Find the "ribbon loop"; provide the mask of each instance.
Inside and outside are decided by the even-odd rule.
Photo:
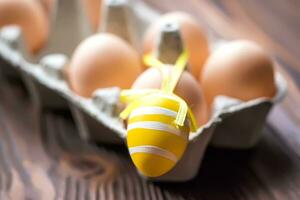
[[[188,55],[187,51],[183,51],[183,52],[179,57],[176,62],[172,71],[170,84],[169,88],[170,92],[173,92],[179,80],[181,75],[185,69],[187,64],[188,59]]]
[[[181,98],[174,94],[173,92],[179,80],[181,75],[185,68],[187,64],[188,59],[188,55],[187,51],[183,51],[177,60],[173,68],[172,69],[171,73],[167,70],[166,65],[157,59],[149,55],[144,56],[143,60],[146,65],[155,67],[161,71],[162,77],[162,81],[161,90],[157,89],[140,89],[122,90],[120,97],[121,102],[130,104],[120,113],[120,117],[123,119],[129,118],[128,117],[133,110],[142,105],[143,101],[143,97],[153,94],[163,95],[167,95],[173,98],[179,105],[178,113],[175,120],[175,124],[180,126],[184,126],[185,121],[187,117],[189,118],[191,131],[196,131],[197,127],[196,121],[194,116],[192,112],[185,101]]]

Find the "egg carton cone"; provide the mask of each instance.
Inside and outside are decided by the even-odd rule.
[[[137,26],[136,25],[132,19],[134,18],[133,15],[134,15],[131,3],[126,0],[105,0],[103,4],[102,14],[101,18],[103,19],[99,28],[99,32],[104,32],[113,34],[117,35],[121,38],[135,47],[137,46],[137,41],[135,36],[136,32],[134,26]]]
[[[69,58],[76,45],[71,44],[69,48],[65,51],[55,51],[55,45],[53,48],[45,49],[45,53],[38,62],[33,62],[28,59],[24,50],[20,36],[11,39],[9,34],[3,37],[3,28],[0,34],[0,53],[1,61],[7,63],[7,68],[14,70],[27,77],[30,81],[26,85],[32,92],[31,94],[37,106],[45,106],[51,108],[61,107],[70,109],[74,118],[82,139],[86,141],[125,145],[126,137],[126,130],[122,120],[118,116],[122,107],[119,106],[120,88],[105,88],[96,90],[91,98],[84,98],[75,94],[70,88],[66,79],[64,68],[69,62]],[[210,141],[212,145],[233,148],[249,148],[256,144],[261,135],[261,130],[265,122],[268,113],[273,106],[281,101],[285,95],[287,90],[287,85],[283,77],[278,72],[275,77],[277,88],[277,95],[272,99],[265,99],[261,98],[245,102],[222,96],[216,98],[214,104],[214,113],[208,123],[189,136],[189,142],[186,151],[181,159],[171,171],[160,177],[150,179],[153,181],[172,181],[177,182],[190,180],[195,177],[201,165],[206,148]],[[129,14],[136,16],[129,24],[136,24],[136,32],[133,37],[141,37],[142,33],[150,22],[159,17],[159,14],[149,8],[141,2],[136,1]],[[158,55],[166,61],[172,61],[176,53],[166,56],[161,53]],[[164,49],[166,45],[171,43],[166,43],[158,42],[159,49]],[[67,38],[72,31],[64,29],[68,34],[61,33]],[[83,29],[78,23],[75,27],[78,32]],[[11,31],[14,27],[6,27],[6,31]],[[128,13],[123,9],[119,9],[124,13]],[[66,10],[71,8],[65,6]],[[77,22],[83,19],[78,18]],[[80,42],[79,39],[74,42]],[[130,41],[134,43],[135,39]]]

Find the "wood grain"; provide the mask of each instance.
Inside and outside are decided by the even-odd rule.
[[[276,60],[278,65],[278,70],[282,72],[288,81],[289,87],[289,94],[284,103],[274,109],[263,132],[263,137],[260,143],[253,149],[245,151],[239,151],[209,148],[197,177],[193,180],[186,183],[158,183],[145,181],[138,176],[133,167],[125,148],[121,146],[99,146],[85,143],[80,140],[69,112],[38,109],[32,105],[23,86],[4,76],[0,72],[0,199],[93,199],[146,199],[248,199],[270,200],[277,199],[300,199],[300,95],[299,91],[300,77],[300,51],[299,47],[300,21],[300,2],[293,0],[282,1],[276,0],[211,1],[189,0],[184,1],[176,0],[144,0],[150,5],[162,12],[180,9],[189,12],[198,18],[199,22],[214,40],[221,38],[231,39],[236,38],[246,38],[256,40],[266,48]]]

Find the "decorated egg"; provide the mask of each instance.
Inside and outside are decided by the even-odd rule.
[[[153,177],[161,176],[171,170],[182,156],[186,148],[190,130],[188,120],[184,122],[183,126],[180,126],[174,123],[179,110],[178,96],[175,99],[174,95],[161,94],[157,93],[158,94],[151,94],[146,96],[141,99],[141,104],[135,110],[134,108],[128,118],[127,137],[127,143],[129,152],[133,162],[137,168],[144,176]]]
[[[203,69],[201,77],[201,84],[203,88],[204,94],[208,104],[212,105],[214,98],[219,95],[224,95],[246,101],[257,98],[263,97],[272,98],[276,92],[276,87],[274,77],[274,70],[272,61],[265,51],[260,46],[254,42],[245,40],[237,40],[223,45],[210,55]]]
[[[207,108],[206,104],[201,88],[198,83],[196,79],[188,72],[184,71],[181,76],[175,88],[174,93],[184,99],[192,110],[197,122],[199,126],[207,122]],[[154,67],[151,67],[143,72],[134,82],[131,88],[134,89],[157,89],[161,88],[163,78],[163,75],[160,70]],[[172,66],[170,65],[165,66],[166,73],[170,74],[172,71]]]
[[[129,103],[125,109],[121,112],[120,117],[123,119],[128,119],[127,134],[127,143],[129,152],[133,162],[140,173],[148,177],[156,177],[161,176],[172,170],[183,155],[186,149],[190,132],[195,132],[198,126],[193,113],[186,101],[174,93],[175,88],[183,74],[184,70],[187,65],[188,55],[185,49],[178,58],[174,66],[170,67],[162,63],[154,57],[150,58],[149,63],[156,63],[161,73],[157,74],[161,77],[159,88],[134,88],[122,91],[120,97],[121,102],[125,103]],[[155,82],[160,79],[148,76],[148,78]]]
[[[202,71],[202,67],[205,61],[209,54],[209,48],[207,40],[205,35],[201,28],[193,17],[185,13],[181,12],[172,12],[164,15],[151,25],[147,30],[144,37],[143,49],[143,53],[146,54],[152,53],[155,50],[158,38],[160,33],[160,29],[163,24],[171,23],[175,22],[179,24],[180,28],[181,36],[185,47],[189,53],[189,58],[188,62],[189,64],[188,71],[190,71],[194,77],[198,79],[199,75]]]
[[[35,0],[0,0],[0,27],[7,25],[15,25],[20,26],[27,47],[29,52],[33,54],[37,53],[45,44],[48,38],[49,25],[48,24],[47,18],[40,3]]]
[[[95,90],[100,88],[113,87],[115,86],[124,89],[129,88],[141,71],[141,68],[139,62],[138,53],[126,42],[120,38],[111,34],[101,33],[92,36],[86,39],[78,46],[73,55],[68,69],[67,69],[70,85],[73,91],[79,95],[86,97],[90,97]]]

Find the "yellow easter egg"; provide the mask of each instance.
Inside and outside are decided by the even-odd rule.
[[[174,95],[164,94],[151,94],[142,98],[140,105],[131,112],[128,119],[127,136],[127,143],[130,155],[134,164],[140,173],[148,177],[155,177],[163,175],[172,169],[181,158],[186,148],[190,131],[188,118],[186,118],[184,125],[180,126],[174,123],[179,110],[179,102],[174,97]]]

